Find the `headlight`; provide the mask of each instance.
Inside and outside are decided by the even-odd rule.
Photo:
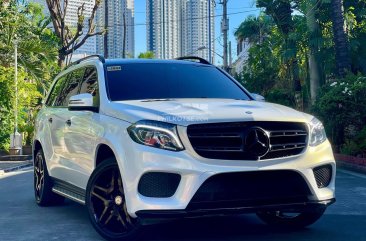
[[[322,143],[327,139],[323,124],[316,118],[313,118],[311,122],[310,123],[310,138],[309,145],[312,146],[316,146]]]
[[[162,149],[174,151],[180,151],[184,149],[184,148],[178,136],[176,125],[171,124],[162,122],[154,121],[139,121],[128,128],[128,132],[131,138],[136,142],[140,144]]]

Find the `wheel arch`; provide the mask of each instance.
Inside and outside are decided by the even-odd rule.
[[[108,159],[114,157],[117,161],[117,156],[115,153],[115,152],[111,146],[111,145],[105,143],[101,143],[97,146],[96,150],[94,164],[94,168],[98,168],[96,167],[101,164],[104,161]],[[115,162],[118,164],[118,161]]]
[[[40,141],[36,139],[33,141],[32,152],[33,160],[34,162],[34,158],[37,152],[41,149],[42,149],[42,145]]]
[[[46,158],[47,152],[46,154],[43,148],[43,146],[40,140],[36,139],[34,139],[32,149],[32,155],[33,165],[35,165],[35,157],[37,153],[39,150],[43,150],[44,159],[45,163],[45,167],[47,171],[48,173],[49,171],[49,169],[47,161],[47,156]]]

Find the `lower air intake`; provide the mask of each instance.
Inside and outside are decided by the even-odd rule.
[[[325,165],[317,167],[313,169],[314,174],[318,188],[322,188],[326,187],[330,184],[332,176],[332,166],[328,164],[329,165]]]
[[[233,208],[237,207],[250,206],[265,205],[281,203],[285,203],[304,202],[308,200],[307,198],[311,193],[303,177],[298,172],[287,170],[278,170],[274,171],[261,171],[247,172],[229,173],[217,174],[207,179],[197,191],[188,206],[188,209]]]
[[[162,198],[166,198],[170,197],[174,195],[177,189],[181,179],[181,175],[172,173],[154,172],[145,173],[141,178],[139,182],[138,188],[138,192],[142,195],[147,197]]]

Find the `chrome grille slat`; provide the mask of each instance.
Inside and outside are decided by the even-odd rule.
[[[279,147],[283,147],[285,150],[287,146],[294,146],[292,147],[302,146],[302,147],[306,144],[304,143],[287,143],[285,144],[277,144],[271,145],[271,147],[275,147],[275,148]]]
[[[270,133],[270,137],[277,137],[292,136],[296,136],[305,135],[306,137],[307,133],[303,131],[271,131]],[[289,134],[290,133],[292,134]]]
[[[268,152],[272,152],[283,151],[287,150],[300,149],[305,147],[303,146],[296,146],[298,147],[293,147],[278,149],[272,149]]]

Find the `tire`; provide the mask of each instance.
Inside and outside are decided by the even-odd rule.
[[[282,228],[286,228],[295,229],[302,228],[310,225],[316,222],[323,214],[325,210],[325,208],[321,208],[310,211],[298,213],[287,213],[279,211],[268,211],[258,212],[257,215],[262,221],[270,225]]]
[[[88,211],[90,220],[93,226],[102,237],[108,240],[130,241],[137,240],[140,236],[142,227],[139,219],[135,219],[130,217],[127,211],[122,180],[115,157],[104,161],[95,169],[91,176],[87,186],[86,195],[86,204]]]
[[[39,206],[47,206],[60,204],[64,202],[64,197],[52,192],[52,188],[53,184],[51,177],[49,176],[44,156],[43,150],[41,149],[37,151],[37,152],[34,158],[34,190],[36,202]]]

